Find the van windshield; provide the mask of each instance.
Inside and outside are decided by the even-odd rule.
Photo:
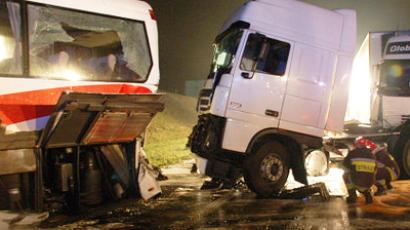
[[[12,2],[0,1],[0,65],[0,74],[17,75],[23,75],[22,50],[22,39],[21,26],[22,22],[20,12],[21,14],[20,4],[16,2]]]
[[[387,95],[394,96],[410,96],[410,60],[388,60],[383,63],[381,67],[381,85],[383,93]]]
[[[29,57],[30,75],[36,77],[54,79],[77,80],[108,81],[133,82],[144,82],[147,78],[152,65],[152,61],[144,23],[137,21],[63,9],[49,6],[30,4],[28,8]]]
[[[214,46],[214,56],[211,68],[211,72],[213,73],[226,72],[230,71],[231,68],[234,61],[235,55],[243,34],[243,30],[237,29],[232,29],[223,33],[217,37]]]

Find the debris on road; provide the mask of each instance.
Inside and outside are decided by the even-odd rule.
[[[283,199],[303,199],[310,196],[317,194],[320,194],[321,198],[324,200],[322,201],[327,201],[330,199],[330,195],[325,184],[325,183],[320,182],[315,184],[305,186],[293,189],[288,190],[284,190],[276,197]]]
[[[38,213],[24,213],[12,212],[3,210],[1,211],[0,212],[0,229],[9,229],[13,226],[25,227],[30,228],[36,225],[45,220],[49,217],[49,213],[48,212]]]
[[[319,182],[314,184],[295,188],[291,189],[286,189],[282,190],[279,194],[274,195],[273,198],[286,199],[303,199],[313,195],[320,194],[320,195],[324,202],[330,199],[330,195],[325,183]],[[210,181],[205,181],[199,190],[221,190],[226,189],[243,190],[247,190],[247,187],[243,180],[238,180],[233,186],[229,187],[225,187],[223,181],[214,179]]]
[[[153,197],[161,193],[161,189],[156,179],[157,175],[155,175],[155,172],[151,169],[147,163],[143,162],[142,161],[139,168],[138,181],[141,196],[144,200],[148,200]]]
[[[248,189],[247,185],[246,184],[243,179],[240,179],[235,182],[218,179],[212,178],[212,180],[208,181],[204,181],[204,182],[201,187],[200,190],[208,190],[221,189],[219,190],[228,189],[232,189],[236,190],[247,191]]]
[[[364,204],[364,200],[360,196],[357,205],[347,205],[341,195],[332,194],[332,186],[344,186],[340,173],[331,169],[327,177],[315,178],[315,182],[309,180],[311,185],[305,186],[288,181],[287,189],[282,192],[281,197],[264,199],[256,199],[256,195],[248,191],[233,189],[203,191],[199,189],[204,178],[190,172],[192,163],[187,161],[176,166],[165,168],[164,173],[169,176],[169,180],[160,182],[163,192],[159,198],[147,201],[133,200],[118,202],[104,208],[99,207],[75,219],[70,219],[71,217],[60,218],[56,221],[49,220],[49,224],[42,225],[41,227],[64,229],[267,229],[368,229],[370,225],[385,229],[408,229],[410,222],[410,181],[397,181],[393,182],[394,189],[386,195],[375,198],[375,202],[370,205]],[[322,202],[319,195],[325,200],[329,197],[326,193],[328,188],[332,198],[327,202]],[[342,191],[342,189],[333,188],[334,191]],[[302,199],[313,195],[312,199]],[[317,182],[325,182],[325,186]]]

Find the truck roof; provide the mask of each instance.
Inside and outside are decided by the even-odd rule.
[[[347,49],[348,54],[356,48],[355,40],[344,39],[352,37],[344,35],[343,33],[352,33],[356,34],[355,23],[356,25],[355,17],[356,19],[355,11],[346,9],[338,10],[330,10],[295,0],[256,0],[252,1],[248,1],[227,20],[223,28],[224,31],[233,23],[237,21],[244,21],[250,23],[250,29],[274,35],[280,37],[329,49],[334,50]],[[352,27],[350,30],[345,28],[346,24]]]
[[[397,42],[410,42],[410,35],[398,35],[400,36],[395,36],[390,38],[388,41],[388,43]]]

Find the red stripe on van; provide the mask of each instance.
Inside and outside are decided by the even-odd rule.
[[[151,90],[143,86],[136,86],[125,84],[110,84],[108,85],[98,85],[76,86],[64,87],[15,93],[12,94],[0,95],[0,123],[7,125],[21,122],[41,117],[50,115],[62,92],[67,91],[79,92],[96,93],[130,94],[143,94],[152,93]]]

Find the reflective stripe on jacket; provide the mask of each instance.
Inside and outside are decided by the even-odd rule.
[[[375,177],[377,166],[375,157],[369,149],[365,148],[356,148],[348,153],[346,157],[343,162],[344,167],[348,169],[350,177],[352,182],[356,187],[365,188],[370,188],[375,182]]]
[[[386,169],[390,175],[391,180],[395,180],[399,177],[400,173],[400,169],[397,163],[393,157],[385,148],[381,148],[376,151],[375,156],[377,163],[377,167],[380,168],[386,168]]]

